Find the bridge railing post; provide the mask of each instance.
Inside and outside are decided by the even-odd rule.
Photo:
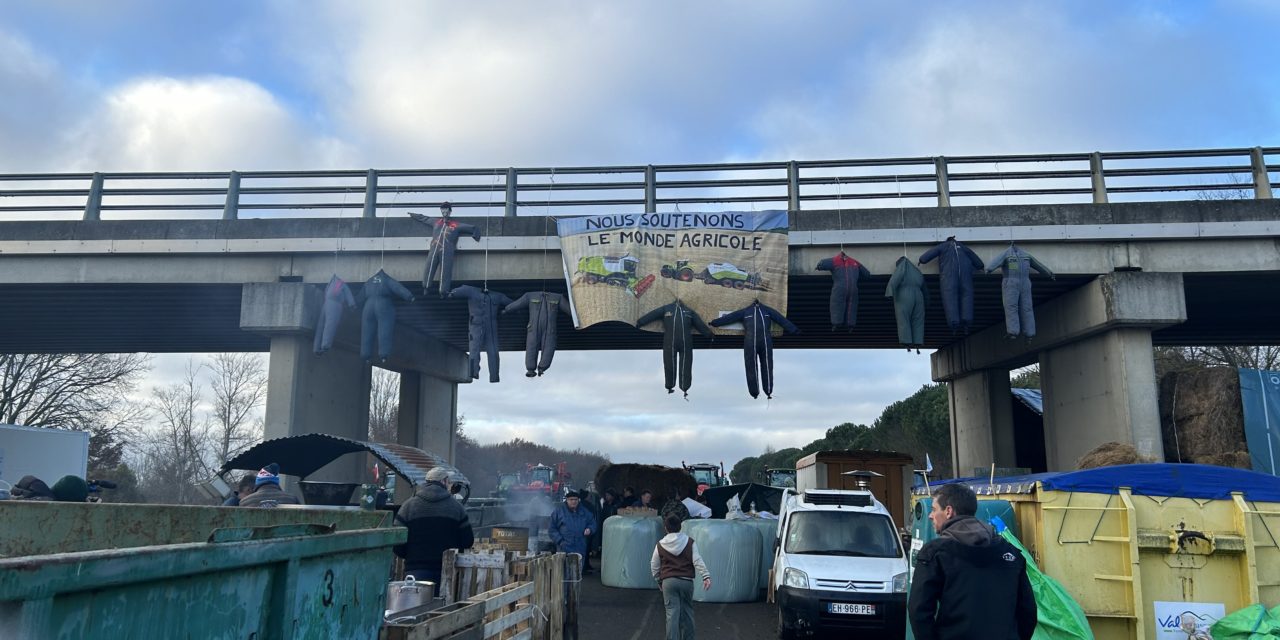
[[[1265,161],[1265,156],[1261,147],[1255,147],[1250,152],[1254,186],[1254,195],[1255,199],[1272,199],[1273,197],[1270,180]]]
[[[656,213],[656,171],[653,165],[648,165],[645,170],[644,186],[645,212],[652,213]]]
[[[1102,158],[1100,152],[1095,152],[1090,155],[1090,171],[1092,187],[1093,204],[1104,204],[1108,203],[1108,195],[1106,189]]]
[[[238,212],[239,196],[241,177],[238,171],[230,171],[222,220],[234,220],[238,219]]]
[[[950,201],[948,171],[945,157],[939,156],[934,158],[937,189],[937,201],[938,207],[947,207],[951,206]]]
[[[508,168],[506,173],[505,192],[505,209],[504,213],[505,217],[517,217],[518,193],[518,173],[515,168]]]
[[[103,177],[101,173],[95,172],[92,178],[89,192],[83,217],[84,220],[100,220],[100,215],[103,185]]]
[[[788,199],[788,211],[800,211],[799,178],[798,163],[793,160],[788,162],[787,169]]]
[[[373,169],[368,169],[366,176],[366,189],[363,213],[363,218],[375,218],[377,209],[378,180],[376,171]]]

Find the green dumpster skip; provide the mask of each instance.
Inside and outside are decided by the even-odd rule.
[[[380,629],[393,546],[405,541],[405,529],[379,526],[390,514],[308,510],[5,502],[0,502],[0,592],[0,638],[132,638],[137,637],[290,639],[315,638],[376,638]],[[172,543],[166,545],[141,516],[150,516]],[[47,540],[40,540],[40,526],[49,527]],[[205,528],[218,521],[231,526]],[[107,522],[124,528],[98,528]]]

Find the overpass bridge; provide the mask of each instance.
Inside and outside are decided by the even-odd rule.
[[[891,304],[881,293],[898,256],[916,256],[951,234],[989,260],[1014,239],[1060,275],[1034,284],[1040,333],[1032,342],[1004,341],[998,275],[976,276],[975,334],[951,336],[936,297],[927,312],[926,346],[933,349],[934,379],[950,383],[955,467],[1018,466],[1019,435],[1013,432],[1008,400],[1008,370],[1040,361],[1046,406],[1043,446],[1049,468],[1066,468],[1080,453],[1105,440],[1127,440],[1151,455],[1161,451],[1151,345],[1280,343],[1280,262],[1280,205],[1271,197],[1280,168],[1280,148],[1131,153],[556,169],[168,174],[0,174],[0,238],[1,352],[180,352],[265,351],[270,353],[267,437],[319,430],[358,438],[365,422],[370,370],[354,352],[358,322],[348,318],[337,349],[320,358],[309,353],[320,288],[334,272],[357,284],[382,268],[418,293],[427,230],[402,214],[450,198],[458,210],[494,215],[462,216],[485,231],[481,243],[462,240],[454,278],[517,295],[527,290],[565,291],[554,217],[626,209],[786,207],[791,211],[789,315],[805,332],[778,341],[779,348],[899,348]],[[435,451],[450,451],[458,382],[469,382],[465,367],[466,305],[429,296],[399,308],[397,355],[387,366],[402,372],[400,440]],[[876,274],[862,288],[858,328],[852,333],[828,331],[826,307],[831,278],[812,267],[843,247]],[[577,331],[561,318],[560,349],[658,349],[661,336],[614,322]],[[503,350],[523,350],[523,322],[510,321],[499,330]],[[740,341],[720,339],[709,348],[740,348]],[[634,172],[641,180],[614,179]],[[933,282],[936,264],[924,268]]]

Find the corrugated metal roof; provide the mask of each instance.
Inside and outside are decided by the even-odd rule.
[[[226,462],[219,470],[223,472],[235,469],[256,470],[272,463],[279,464],[281,473],[302,477],[308,476],[341,456],[362,451],[368,452],[415,486],[425,481],[425,475],[431,468],[440,467],[449,471],[450,482],[471,485],[466,476],[440,456],[417,448],[404,445],[358,441],[328,434],[312,433],[264,441]]]

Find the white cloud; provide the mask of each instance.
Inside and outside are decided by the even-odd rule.
[[[37,51],[29,41],[19,35],[0,29],[0,86],[4,86],[4,97],[0,102],[0,168],[17,172],[26,172],[48,167],[48,161],[61,138],[60,128],[66,124],[71,114],[76,92],[66,85],[55,62]]]
[[[86,118],[79,128],[82,146],[69,152],[74,154],[68,164],[87,170],[184,171],[226,169],[324,168],[340,165],[350,153],[339,141],[313,134],[261,86],[238,78],[212,76],[190,79],[151,77],[136,79],[113,89],[103,97],[100,108]]]

